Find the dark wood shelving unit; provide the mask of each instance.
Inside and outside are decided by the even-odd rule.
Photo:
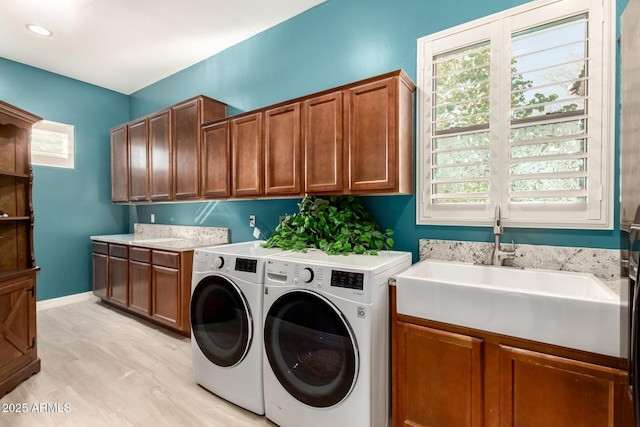
[[[40,371],[40,360],[37,355],[36,326],[36,273],[39,269],[35,263],[33,239],[33,229],[34,217],[32,199],[32,173],[30,147],[32,125],[41,120],[41,118],[4,102],[0,101],[0,209],[10,216],[0,218],[0,332],[0,398],[32,375]]]

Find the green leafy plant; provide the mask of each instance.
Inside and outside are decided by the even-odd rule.
[[[292,249],[304,251],[308,248],[318,248],[329,254],[346,254],[351,253],[377,255],[377,251],[389,249],[393,246],[392,230],[388,229],[383,232],[365,209],[359,199],[353,196],[332,196],[328,199],[307,196],[298,204],[299,212],[285,217],[264,245],[264,247],[276,247],[284,249]]]

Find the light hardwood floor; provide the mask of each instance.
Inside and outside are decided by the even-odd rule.
[[[271,422],[219,398],[196,384],[192,373],[190,340],[166,331],[147,322],[109,307],[97,301],[87,301],[38,312],[38,352],[42,362],[42,371],[30,378],[0,400],[0,410],[15,410],[17,405],[28,408],[26,413],[0,412],[0,426],[22,427],[55,426],[91,427],[110,426],[182,426],[275,426]]]

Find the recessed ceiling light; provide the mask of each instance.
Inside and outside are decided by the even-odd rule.
[[[49,30],[45,28],[38,25],[30,24],[25,27],[30,31],[38,35],[45,36],[51,36],[52,32]]]

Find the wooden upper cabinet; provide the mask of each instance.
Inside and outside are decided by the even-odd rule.
[[[403,72],[398,75],[353,87],[345,90],[346,114],[348,118],[347,143],[346,151],[348,171],[344,176],[349,192],[364,193],[385,192],[410,194],[413,190],[413,97],[415,86]]]
[[[125,127],[112,134],[112,167],[131,169],[129,178],[113,170],[113,202],[147,200],[158,201],[212,198],[278,196],[348,194],[413,194],[414,94],[415,86],[403,71],[399,70],[226,118],[226,105],[204,96],[192,98],[148,117],[148,148],[147,181],[142,178],[142,156],[138,154],[137,145],[125,147],[125,155],[120,154],[120,139],[137,130]]]
[[[343,96],[342,91],[336,92],[316,97],[304,101],[302,110],[303,120],[304,172],[304,193],[342,192],[343,187]]]
[[[149,116],[148,122],[149,146],[149,176],[150,196],[151,200],[172,200],[174,196],[173,181],[173,174],[171,134],[171,110],[164,110]]]
[[[206,198],[227,197],[231,194],[230,187],[230,124],[229,120],[224,122],[212,124],[203,128],[202,154],[202,196]]]
[[[232,196],[258,196],[262,194],[263,186],[263,161],[262,128],[263,112],[248,115],[230,120],[231,130],[232,164],[231,170],[232,178]]]
[[[174,155],[174,163],[175,199],[191,199],[200,197],[201,155],[201,127],[204,123],[218,119],[226,116],[226,105],[209,98],[199,96],[172,107],[172,136]]]
[[[117,203],[125,202],[129,201],[129,185],[128,180],[129,174],[128,157],[127,126],[121,125],[111,130],[111,167],[112,189],[112,202]]]
[[[128,125],[129,164],[129,201],[144,201],[149,200],[149,180],[148,157],[148,122],[146,118],[141,120],[133,122]]]
[[[265,178],[265,195],[296,195],[302,193],[301,176],[301,161],[300,102],[268,110],[264,112]]]
[[[200,138],[199,121],[199,103],[197,99],[179,105],[172,108],[172,124],[174,155],[175,191],[175,198],[180,199],[197,198],[200,192],[199,187],[200,159],[200,146],[199,142]]]

